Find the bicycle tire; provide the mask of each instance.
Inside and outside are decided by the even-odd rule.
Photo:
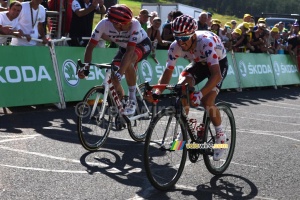
[[[183,141],[187,141],[187,135],[185,126],[181,119],[181,118],[176,117],[174,107],[167,107],[162,110],[153,118],[147,131],[147,136],[145,141],[144,152],[144,161],[145,169],[148,179],[153,186],[157,189],[162,191],[167,190],[171,188],[176,184],[182,173],[184,168],[187,156],[187,150],[185,144],[182,150],[178,150],[172,151],[170,150],[178,132],[180,127],[183,137]]]
[[[151,105],[151,104],[146,102],[143,98],[143,96],[142,96],[145,87],[145,83],[143,83],[138,86],[140,91],[142,92],[140,95],[138,92],[136,93],[137,105],[135,116],[147,113],[148,113],[149,110],[149,116],[145,117],[141,117],[133,121],[131,121],[131,126],[128,126],[128,131],[132,139],[137,142],[141,142],[145,140],[146,136],[146,132],[148,128],[151,121],[152,115],[151,110],[152,112]],[[147,109],[145,106],[146,103]]]
[[[86,150],[91,151],[95,151],[99,149],[105,142],[109,134],[111,128],[112,120],[113,119],[110,107],[112,105],[109,96],[107,97],[107,101],[103,103],[104,87],[102,86],[95,86],[88,91],[84,97],[82,102],[76,107],[77,116],[78,116],[77,124],[77,128],[79,139],[81,144]],[[97,107],[93,116],[90,116],[93,107],[95,103],[95,99],[97,95],[100,95],[99,101],[97,103]],[[102,119],[99,119],[100,114],[102,106],[105,106],[104,111],[105,113]]]
[[[226,157],[226,159],[220,159],[219,161],[215,161],[212,159],[212,155],[204,154],[203,156],[204,162],[209,172],[215,175],[218,175],[223,173],[229,166],[233,156],[235,147],[236,137],[236,128],[234,116],[231,110],[227,105],[223,103],[218,103],[217,106],[220,112],[221,116],[223,129],[225,134],[226,134],[227,139],[226,144],[228,144],[228,149],[225,149],[225,151],[223,157]],[[213,137],[212,139],[211,134],[215,136],[215,129],[209,117],[208,117],[206,122],[205,125],[205,130],[204,141],[213,146],[214,142]]]

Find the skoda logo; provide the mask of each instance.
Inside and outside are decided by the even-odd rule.
[[[150,63],[146,60],[143,60],[141,63],[142,70],[142,74],[144,78],[145,81],[150,82],[151,82],[153,74],[152,68]]]
[[[64,77],[66,81],[69,85],[74,87],[75,86],[79,83],[79,79],[77,75],[76,74],[76,63],[75,63],[71,60],[70,59],[66,60],[63,64],[63,66],[62,68]]]
[[[247,76],[247,69],[245,63],[242,61],[240,61],[239,64],[239,69],[242,76],[245,77]]]
[[[277,61],[275,61],[273,66],[274,68],[274,70],[277,76],[281,75],[280,74],[280,67]]]

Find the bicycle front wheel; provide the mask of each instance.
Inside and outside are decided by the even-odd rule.
[[[107,138],[111,128],[112,121],[112,117],[110,112],[110,108],[111,102],[108,96],[106,100],[103,99],[104,93],[104,86],[95,86],[87,92],[82,102],[77,105],[76,110],[78,118],[77,127],[80,142],[85,149],[90,151],[94,151],[100,148],[105,142]]]
[[[143,93],[145,86],[144,82],[138,86],[136,94],[137,104],[136,112],[134,116],[130,117],[129,119],[131,122],[131,127],[127,127],[130,135],[132,139],[138,142],[144,141],[146,136],[146,132],[149,126],[152,116],[151,110],[152,112],[151,104],[147,102],[143,99]]]
[[[159,190],[167,190],[173,187],[176,183],[180,177],[183,171],[185,165],[187,154],[187,150],[184,144],[181,142],[182,148],[178,145],[181,141],[176,142],[175,140],[177,135],[181,132],[183,135],[183,141],[187,141],[187,137],[184,124],[180,118],[176,118],[175,113],[172,107],[168,107],[159,112],[153,119],[147,131],[144,149],[144,163],[147,176],[149,180],[154,187]]]
[[[223,130],[226,135],[226,143],[228,146],[228,148],[225,148],[225,152],[224,153],[223,158],[218,161],[214,161],[212,158],[212,155],[204,154],[203,156],[205,164],[209,172],[215,175],[221,174],[228,168],[233,156],[234,151],[235,147],[236,137],[236,129],[234,116],[231,110],[227,105],[223,103],[218,103],[217,106],[220,112],[222,123]],[[205,129],[204,141],[212,146],[214,145],[215,138],[216,132],[215,134],[215,129],[210,119],[211,118],[207,118]]]

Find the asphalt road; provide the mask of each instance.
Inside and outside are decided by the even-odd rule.
[[[127,131],[111,131],[110,136],[103,148],[96,152],[90,153],[83,149],[79,142],[76,131],[76,117],[73,104],[69,104],[66,110],[59,110],[53,106],[32,106],[9,108],[0,108],[0,199],[6,200],[15,199],[29,200],[36,199],[154,199],[300,199],[300,166],[300,87],[283,87],[276,90],[272,88],[267,88],[252,90],[244,90],[243,92],[225,91],[220,94],[218,99],[230,103],[235,117],[237,128],[237,139],[235,152],[232,162],[226,172],[221,176],[213,176],[206,169],[202,159],[194,164],[187,164],[181,177],[175,188],[167,192],[161,192],[153,188],[147,179],[143,165],[143,143],[136,143],[130,137]],[[197,117],[197,111],[192,109],[191,116]]]

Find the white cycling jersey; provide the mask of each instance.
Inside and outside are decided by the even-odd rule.
[[[219,60],[221,60],[226,57],[226,50],[221,40],[217,35],[212,32],[208,31],[196,31],[197,39],[196,41],[197,43],[196,47],[194,51],[183,51],[181,47],[178,45],[176,40],[171,44],[168,53],[168,58],[167,62],[166,67],[172,69],[176,64],[178,58],[181,57],[190,61],[190,62],[194,61],[195,62],[206,62],[209,66],[217,64],[219,64]]]
[[[100,21],[95,28],[92,33],[91,40],[91,42],[96,43],[101,39],[109,41],[114,42],[120,46],[121,47],[126,48],[128,44],[130,46],[134,46],[137,44],[141,42],[148,37],[147,34],[141,26],[139,21],[135,19],[132,19],[132,23],[131,28],[129,31],[124,31],[118,32],[114,27],[112,23],[111,23],[107,18]]]

